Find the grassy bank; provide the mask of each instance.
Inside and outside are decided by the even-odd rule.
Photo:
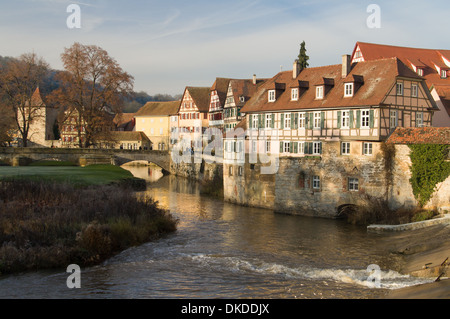
[[[111,165],[92,165],[84,167],[72,166],[66,166],[52,165],[48,163],[42,166],[0,167],[0,180],[18,180],[41,181],[60,183],[68,183],[78,187],[83,187],[95,185],[105,185],[113,183],[132,183],[139,184],[139,179],[133,177],[133,175],[128,171],[119,167]]]
[[[106,165],[94,165],[86,167],[0,167],[0,274],[48,268],[63,268],[74,263],[83,266],[96,264],[127,248],[144,243],[176,230],[177,221],[165,211],[159,208],[151,197],[137,197],[135,191],[135,181],[141,180],[133,178],[131,173],[118,167]]]

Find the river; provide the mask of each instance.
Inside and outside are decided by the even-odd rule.
[[[172,176],[165,176],[155,167],[129,167],[135,176],[148,179],[148,189],[145,193],[155,198],[161,206],[171,211],[179,220],[178,230],[162,239],[126,250],[98,266],[81,269],[81,289],[67,289],[66,281],[69,274],[62,270],[41,271],[0,277],[0,298],[207,298],[316,299],[320,298],[365,299],[384,297],[390,290],[424,283],[430,281],[402,275],[393,270],[396,260],[386,249],[387,236],[367,233],[364,227],[350,225],[341,220],[331,220],[276,214],[268,210],[237,206],[221,200],[200,195],[197,183]],[[370,265],[375,265],[379,271],[371,273],[367,270]]]

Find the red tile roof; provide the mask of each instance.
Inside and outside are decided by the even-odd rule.
[[[291,71],[280,72],[274,77],[263,84],[241,111],[245,113],[271,111],[293,110],[327,108],[358,107],[380,105],[394,85],[398,76],[424,81],[423,79],[396,58],[378,60],[358,63],[354,64],[347,78],[342,78],[342,65],[334,65],[303,69],[294,80]],[[344,97],[344,87],[349,78],[354,78],[357,90],[352,98]],[[275,87],[275,83],[285,84],[285,89],[280,91],[275,102],[268,102],[268,96],[267,92]],[[326,94],[323,99],[316,99],[315,85],[326,84],[330,91],[325,90]],[[299,96],[298,101],[291,101],[291,87],[299,87]]]
[[[234,101],[237,106],[243,106],[253,95],[257,90],[267,79],[257,79],[256,84],[253,84],[253,79],[232,79],[230,82],[233,92]],[[245,101],[241,102],[240,99],[241,96],[245,97]]]
[[[450,84],[450,76],[446,79],[442,79],[440,74],[437,71],[434,65],[435,64],[440,67],[448,69],[449,67],[443,62],[443,57],[450,61],[450,50],[441,50],[431,49],[415,48],[395,46],[361,42],[357,42],[353,54],[354,57],[358,45],[365,61],[387,58],[396,57],[403,61],[407,66],[413,69],[413,65],[416,67],[423,68],[423,75],[426,80],[429,87],[434,84]]]
[[[412,128],[407,128],[397,127],[385,143],[392,144],[441,144],[450,145],[450,127],[434,127]]]

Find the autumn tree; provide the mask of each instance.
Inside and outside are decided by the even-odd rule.
[[[42,110],[42,103],[37,103],[34,94],[39,85],[47,75],[49,70],[49,65],[45,62],[43,58],[39,57],[34,53],[22,54],[18,59],[9,59],[5,64],[1,66],[0,75],[0,93],[2,96],[2,103],[3,107],[9,108],[13,117],[17,131],[22,141],[22,146],[27,147],[30,136],[30,129],[33,122],[38,120],[46,114]]]
[[[303,41],[300,46],[300,51],[298,56],[298,60],[300,65],[300,69],[306,69],[309,65],[308,61],[310,56],[306,55],[306,46],[305,41]]]
[[[77,129],[79,147],[85,148],[95,146],[101,142],[109,141],[112,136],[108,133],[113,126],[114,115],[122,113],[125,98],[132,94],[134,78],[122,70],[116,60],[109,56],[108,52],[97,46],[74,43],[70,48],[66,48],[61,56],[64,67],[64,71],[57,76],[61,86],[51,94],[51,99],[55,104],[63,107],[59,121],[59,126],[62,127],[68,118],[75,121],[74,125]]]

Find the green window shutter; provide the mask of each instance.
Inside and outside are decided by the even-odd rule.
[[[262,114],[259,114],[258,117],[258,128],[262,128]]]
[[[354,127],[353,123],[354,121],[354,115],[353,110],[351,110],[349,111],[350,119],[350,128],[353,128]]]
[[[309,113],[309,128],[312,129],[314,128],[314,115],[313,113]]]
[[[290,125],[291,123],[290,128],[293,129],[294,129],[294,113],[291,113],[291,118]]]
[[[294,146],[293,148],[294,143],[292,141],[289,143],[289,147],[290,153],[293,153],[294,151]]]
[[[298,142],[290,142],[294,144],[294,153],[297,154],[298,152]]]
[[[337,128],[341,128],[341,111],[338,111],[337,114]]]
[[[356,128],[360,128],[361,120],[361,110],[357,110],[356,126]]]
[[[321,112],[321,128],[324,129],[325,127],[325,112]]]
[[[370,128],[373,128],[374,126],[374,110],[370,110]]]
[[[282,112],[281,116],[280,125],[280,129],[284,129],[284,115]]]
[[[297,113],[295,113],[294,116],[294,129],[298,129],[299,114]]]
[[[272,113],[272,118],[271,127],[272,129],[275,128],[275,113]]]
[[[283,149],[284,145],[283,141],[280,141],[280,154],[283,153]]]
[[[253,115],[249,115],[249,120],[250,120],[249,124],[249,128],[252,129],[253,128],[252,124],[253,126]]]
[[[320,142],[319,145],[319,153],[322,154],[322,142]]]

